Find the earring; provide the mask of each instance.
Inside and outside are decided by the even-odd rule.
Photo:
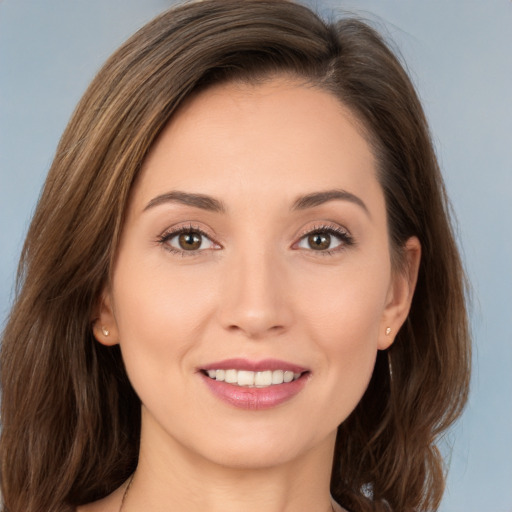
[[[102,327],[102,331],[105,336],[109,336],[110,332],[109,331],[106,327]]]
[[[389,336],[389,335],[391,332],[391,328],[389,327],[387,327],[385,331],[385,335],[388,336]]]

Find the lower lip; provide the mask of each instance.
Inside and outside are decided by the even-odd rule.
[[[272,408],[281,404],[289,400],[298,394],[304,387],[306,383],[308,374],[304,374],[299,378],[289,383],[278,384],[263,388],[255,388],[243,387],[212,379],[204,374],[200,374],[206,384],[212,393],[225,402],[237,408],[251,410],[263,410]]]

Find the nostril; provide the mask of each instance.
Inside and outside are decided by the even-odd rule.
[[[257,339],[264,338],[268,336],[273,336],[278,335],[286,330],[283,325],[274,325],[268,326],[263,323],[255,322],[246,322],[245,324],[241,325],[232,324],[227,327],[227,330],[233,333],[239,332],[243,334],[248,338]]]

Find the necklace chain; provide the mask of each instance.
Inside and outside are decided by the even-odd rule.
[[[118,512],[122,512],[125,501],[132,483],[133,482],[134,474],[132,474],[124,492],[121,501],[120,507]],[[335,512],[334,506],[333,506],[331,502],[331,511],[329,512]]]

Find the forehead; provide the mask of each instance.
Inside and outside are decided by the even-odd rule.
[[[379,192],[373,153],[354,117],[333,95],[320,89],[284,79],[275,79],[262,84],[254,85],[230,83],[215,86],[187,100],[173,117],[156,142],[145,161],[135,195],[141,200],[150,199],[152,195],[171,189],[186,190],[207,194],[227,196],[231,193],[252,198],[260,194],[269,199],[277,194],[281,200],[289,200],[312,189],[316,190],[339,187],[361,193]]]

